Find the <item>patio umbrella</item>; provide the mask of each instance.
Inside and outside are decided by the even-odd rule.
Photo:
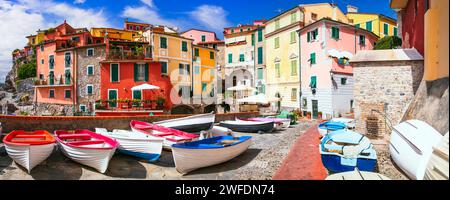
[[[228,90],[233,91],[256,91],[256,89],[250,86],[244,85],[239,85],[235,86],[232,87],[226,89]]]
[[[133,90],[131,91],[142,90],[149,90],[160,89],[160,87],[152,85],[145,83],[137,86],[135,86],[131,88]],[[146,99],[144,98],[142,97],[142,99]]]
[[[281,100],[280,98],[274,97],[267,97],[265,94],[261,93],[256,95],[250,96],[242,99],[236,100],[240,103],[252,103],[267,104],[271,102],[277,102]]]

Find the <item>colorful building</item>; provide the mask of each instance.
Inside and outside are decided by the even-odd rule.
[[[225,66],[224,70],[225,78],[225,84],[222,84],[223,90],[230,87],[238,85],[246,85],[255,87],[255,75],[257,66],[262,66],[264,63],[263,51],[264,39],[264,24],[259,20],[250,25],[239,25],[235,27],[224,28],[225,46]],[[234,91],[233,93],[225,91],[225,99],[231,104],[235,104],[231,101],[234,101],[236,97]],[[259,52],[257,47],[261,47]]]
[[[124,30],[134,31],[138,31],[139,33],[139,31],[144,32],[147,28],[151,27],[151,25],[146,23],[134,22],[130,22],[132,21],[125,20],[124,25]]]
[[[105,36],[107,35],[110,40],[119,40],[132,41],[136,41],[141,38],[142,34],[137,31],[128,30],[124,30],[112,28],[92,28],[91,27],[90,32],[95,42],[93,43],[103,43],[104,41]]]
[[[356,7],[348,5],[347,8],[347,16],[350,21],[350,23],[358,27],[371,31],[381,38],[388,36],[398,36],[397,21],[387,16],[381,14],[371,13],[360,13]]]
[[[151,45],[152,49],[153,60],[161,63],[161,69],[160,73],[171,78],[170,79],[173,86],[172,92],[174,96],[178,95],[183,97],[183,101],[176,101],[175,104],[191,104],[192,84],[192,66],[192,47],[193,39],[186,38],[181,36],[175,31],[169,28],[162,26],[153,26],[143,33],[144,41],[149,43]]]
[[[378,36],[369,31],[352,26],[345,23],[324,18],[306,26],[299,30],[300,39],[299,40],[301,48],[299,60],[300,65],[301,83],[301,104],[304,114],[310,113],[313,118],[318,118],[321,112],[324,119],[350,112],[353,106],[353,72],[352,67],[347,61],[360,50],[370,50],[374,48],[374,43],[378,40]],[[293,89],[290,100],[294,101],[298,92]]]
[[[193,73],[192,77],[193,87],[193,104],[200,104],[204,103],[207,104],[211,104],[216,103],[215,99],[216,85],[216,76],[217,72],[216,67],[216,62],[217,50],[215,49],[197,45],[192,46],[194,50],[193,61]]]
[[[67,105],[74,106],[77,101],[77,95],[75,95],[76,85],[73,81],[77,79],[76,74],[75,51],[76,47],[87,45],[92,43],[92,39],[88,30],[86,29],[75,29],[65,22],[64,23],[54,28],[45,31],[44,40],[37,46],[36,55],[37,63],[36,71],[38,81],[35,87],[35,103],[42,104],[40,103]]]

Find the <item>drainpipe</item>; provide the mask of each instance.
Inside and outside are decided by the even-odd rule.
[[[302,64],[301,49],[301,29],[300,29],[296,32],[298,33],[299,53],[298,51],[299,58],[299,62],[298,66],[299,66],[298,70],[299,82],[299,108],[301,112],[302,110],[302,92],[302,82],[301,77],[302,72],[301,68]]]
[[[72,51],[74,52],[73,55],[74,65],[72,71],[73,69],[73,87],[72,85],[73,91],[73,109],[75,112],[76,108],[77,94],[76,88],[77,89],[76,85],[77,83],[77,78],[76,74],[77,70],[77,54],[75,49]]]

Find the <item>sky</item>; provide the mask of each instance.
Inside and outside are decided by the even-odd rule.
[[[380,13],[396,19],[396,13],[389,6],[389,0],[0,0],[0,82],[4,82],[5,77],[11,67],[11,53],[14,49],[21,48],[26,45],[27,41],[25,37],[31,34],[35,34],[38,29],[45,29],[57,26],[65,20],[74,27],[78,28],[105,27],[123,28],[123,23],[125,19],[159,25],[165,25],[177,28],[181,31],[191,28],[197,28],[215,31],[219,37],[223,37],[222,31],[224,27],[235,26],[239,24],[248,24],[257,19],[268,19],[299,4],[320,3],[326,2],[337,4],[344,13],[348,4],[359,8],[359,12]]]

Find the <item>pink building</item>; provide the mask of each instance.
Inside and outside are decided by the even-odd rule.
[[[318,118],[321,113],[323,118],[335,117],[345,113],[351,112],[353,107],[353,70],[348,60],[360,50],[372,50],[375,43],[378,39],[376,35],[369,31],[364,30],[348,24],[328,19],[322,19],[302,28],[299,32],[300,36],[300,52],[301,92],[302,110],[306,113],[310,112],[313,118]]]
[[[193,42],[196,46],[199,42],[200,43],[220,41],[222,40],[218,39],[215,32],[203,30],[195,29],[191,29],[181,33],[181,36],[192,39],[195,41]]]

